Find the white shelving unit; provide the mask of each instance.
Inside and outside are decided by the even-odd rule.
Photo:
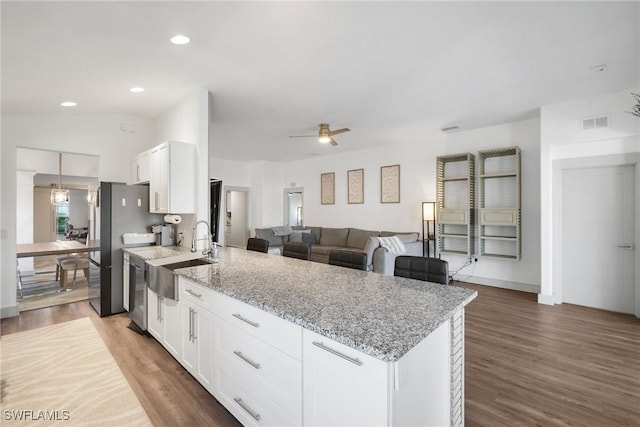
[[[521,256],[521,152],[519,147],[508,147],[481,151],[478,153],[479,169],[479,256],[518,260]]]
[[[453,253],[471,256],[475,254],[475,214],[474,210],[475,198],[475,156],[470,153],[438,156],[437,161],[437,248],[438,253]]]

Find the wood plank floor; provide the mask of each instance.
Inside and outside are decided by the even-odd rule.
[[[466,426],[640,426],[640,319],[630,316],[566,304],[554,307],[536,304],[537,295],[477,285],[460,284],[479,291],[479,296],[466,309]],[[237,426],[237,421],[186,372],[154,339],[141,336],[128,329],[129,320],[123,314],[100,319],[86,301],[21,313],[19,317],[3,319],[0,325],[2,335],[87,316],[91,318],[154,424],[158,426],[192,425]]]

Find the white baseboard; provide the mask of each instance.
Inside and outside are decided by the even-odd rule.
[[[555,303],[553,295],[539,294],[538,295],[538,303],[540,304],[551,305],[555,305]]]
[[[14,317],[19,315],[19,309],[17,305],[13,306],[3,307],[0,308],[0,318],[4,319],[5,318]]]
[[[514,290],[532,293],[540,293],[540,286],[532,284],[519,282],[501,280],[481,277],[475,276],[464,277],[464,282],[490,286]]]

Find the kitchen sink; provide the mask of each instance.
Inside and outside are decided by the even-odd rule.
[[[148,277],[148,287],[160,296],[178,301],[178,282],[177,277],[174,273],[174,270],[184,268],[211,264],[211,261],[207,258],[198,258],[194,259],[167,264],[154,266],[149,264]]]

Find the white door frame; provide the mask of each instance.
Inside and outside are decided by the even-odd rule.
[[[227,194],[229,191],[233,191],[242,192],[246,193],[245,202],[245,235],[250,236],[249,216],[251,211],[250,208],[250,187],[228,186],[223,185],[223,191],[221,205],[221,210],[220,229],[225,231],[219,234],[222,236],[223,241],[223,245],[226,246],[226,211]]]
[[[304,225],[304,187],[292,187],[283,189],[283,226],[287,223],[288,210],[289,206],[288,199],[288,193],[302,193],[302,197],[301,204],[302,202],[303,222]]]
[[[561,159],[553,161],[552,172],[553,189],[552,194],[552,249],[553,253],[552,262],[552,289],[555,303],[563,303],[562,290],[563,263],[562,254],[563,247],[562,242],[563,238],[562,229],[562,178],[564,170],[614,166],[634,166],[635,200],[635,294],[635,315],[640,318],[640,197],[640,153],[621,154],[569,159]],[[606,226],[604,218],[602,226]]]

